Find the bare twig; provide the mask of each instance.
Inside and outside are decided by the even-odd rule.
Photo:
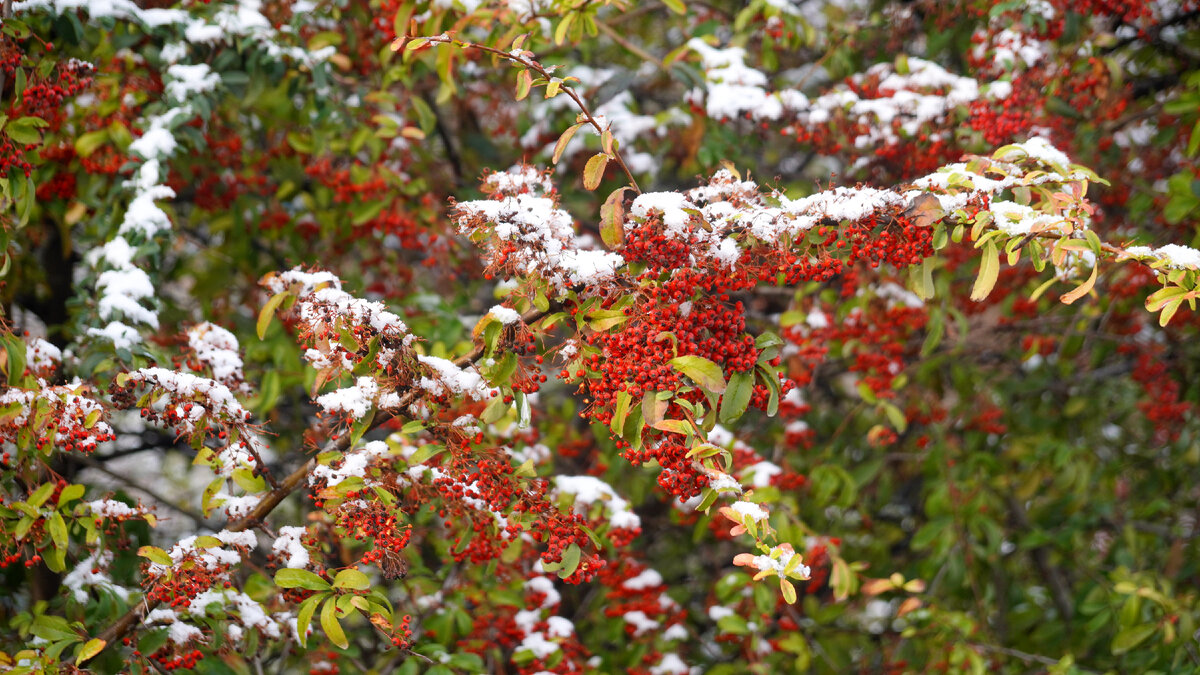
[[[621,35],[615,30],[602,21],[596,21],[596,25],[599,30],[623,48],[643,60],[656,64],[660,70],[666,70],[666,65],[661,59],[651,54]]]
[[[120,482],[129,488],[136,490],[150,497],[159,503],[192,519],[196,523],[201,525],[206,523],[208,519],[201,513],[173,502],[154,490],[139,484],[120,474],[108,468],[101,462],[86,456],[73,456],[73,461],[98,471]]]
[[[532,70],[548,81],[557,76],[533,59],[522,55],[520,49],[509,52],[482,44],[456,39],[447,34],[437,36],[422,38],[430,43],[451,45],[480,50]],[[570,85],[560,84],[560,91],[568,96],[580,111],[586,123],[593,127],[601,135],[606,131],[595,118],[578,93]],[[630,185],[638,195],[642,192],[621,154],[614,144],[611,155],[625,174]],[[401,49],[410,41],[417,38],[412,35],[398,41],[396,49]]]

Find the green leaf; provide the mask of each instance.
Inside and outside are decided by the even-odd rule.
[[[41,133],[36,129],[46,127],[49,125],[43,118],[26,116],[8,123],[4,130],[8,136],[18,143],[25,145],[33,145],[40,144],[42,140]]]
[[[686,6],[682,0],[663,0],[663,4],[676,14],[685,15],[687,11]]]
[[[1147,639],[1157,631],[1157,624],[1149,623],[1124,628],[1117,633],[1111,644],[1111,650],[1114,655],[1119,655],[1128,652],[1136,647]]]
[[[306,599],[301,605],[298,611],[297,622],[297,631],[300,638],[300,642],[301,646],[306,646],[307,636],[308,629],[313,615],[322,598],[327,597],[323,594],[316,594]]]
[[[426,444],[419,447],[407,460],[409,466],[415,466],[421,464],[427,460],[446,450],[445,445],[435,444]]]
[[[87,158],[106,143],[109,137],[109,130],[103,129],[82,134],[76,139],[74,146],[76,153],[81,157]]]
[[[351,428],[350,435],[350,447],[355,447],[361,439],[364,434],[370,429],[375,415],[375,411],[372,407],[363,417],[355,420]]]
[[[367,576],[362,572],[356,569],[346,569],[339,572],[335,577],[333,584],[333,588],[357,590],[367,590],[370,586],[370,582]]]
[[[53,615],[42,614],[37,616],[30,629],[31,634],[48,641],[62,641],[77,642],[82,639],[71,627],[65,618]]]
[[[952,519],[948,517],[942,516],[934,519],[922,526],[914,535],[910,543],[913,550],[922,550],[928,548],[944,534],[952,524]]]
[[[264,338],[266,330],[275,314],[277,308],[289,294],[286,290],[272,296],[263,307],[257,319],[257,334],[260,340]]]
[[[68,530],[61,513],[55,511],[47,520],[47,528],[55,547],[59,549],[65,549],[68,543]]]
[[[351,223],[355,226],[360,226],[377,217],[390,202],[382,200],[372,201],[358,202],[351,207],[352,218]]]
[[[79,484],[72,484],[64,488],[60,494],[58,504],[64,504],[79,499],[85,494],[86,486]]]
[[[317,591],[325,591],[331,588],[330,584],[324,579],[311,571],[300,569],[285,568],[277,571],[274,578],[277,585],[284,588],[300,588]]]
[[[731,375],[720,406],[719,419],[720,423],[728,423],[740,417],[745,411],[752,396],[755,382],[754,370],[742,372],[736,372]]]
[[[582,552],[580,548],[577,544],[571,543],[563,553],[562,560],[562,566],[558,573],[559,577],[564,579],[570,576],[576,572],[580,564]]]
[[[705,389],[714,393],[723,393],[726,389],[726,384],[721,367],[707,358],[692,355],[673,358],[670,362],[671,366]]]
[[[587,314],[587,321],[589,328],[597,332],[603,332],[626,321],[628,317],[623,310],[609,309],[598,309]]]
[[[286,140],[291,147],[299,153],[306,155],[311,155],[314,151],[314,147],[313,140],[295,131],[291,131],[286,134]]]
[[[983,300],[989,295],[997,280],[999,271],[999,251],[992,239],[985,244],[979,273],[970,296],[972,300],[978,302]]]
[[[320,619],[322,628],[331,642],[342,649],[345,649],[350,645],[345,634],[336,617],[337,609],[337,598],[331,597],[327,599],[322,607]]]
[[[486,424],[490,424],[495,422],[502,418],[508,410],[509,406],[505,404],[502,397],[497,396],[489,401],[483,412],[480,416],[480,420]]]
[[[614,433],[621,434],[627,416],[629,412],[632,398],[628,391],[619,391],[617,395],[617,400],[610,426],[610,428]]]
[[[586,190],[592,191],[598,188],[603,177],[605,169],[609,160],[609,156],[604,153],[597,153],[588,160],[585,166],[583,177],[583,184]]]
[[[717,625],[720,632],[735,635],[742,635],[749,634],[749,628],[746,619],[736,614],[724,616],[717,620]]]
[[[46,483],[42,485],[28,498],[27,503],[36,508],[42,506],[54,491],[56,487],[56,483]]]
[[[900,433],[904,433],[907,428],[907,420],[905,415],[899,407],[887,401],[882,401],[881,405],[892,426]]]

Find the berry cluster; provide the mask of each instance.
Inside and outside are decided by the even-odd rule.
[[[114,430],[103,420],[104,408],[83,386],[46,386],[35,391],[11,388],[0,394],[0,406],[18,405],[16,412],[5,416],[4,421],[0,422],[0,443],[26,447],[31,443],[41,452],[52,446],[64,452],[93,452],[99,444],[115,439]],[[6,449],[0,457],[0,463],[7,464],[12,457]]]
[[[169,672],[177,670],[193,670],[204,655],[199,649],[191,648],[179,649],[176,645],[167,645],[150,656],[158,669]]]
[[[1142,387],[1149,399],[1138,403],[1139,408],[1154,427],[1156,443],[1163,444],[1177,440],[1186,420],[1193,408],[1193,404],[1185,399],[1182,387],[1174,378],[1168,376],[1169,364],[1161,358],[1154,348],[1144,347],[1140,350],[1134,345],[1122,345],[1121,350],[1126,353],[1137,352],[1132,378]]]
[[[356,492],[347,493],[348,501],[342,504],[337,513],[336,525],[358,541],[371,539],[371,549],[360,558],[362,564],[378,564],[385,577],[390,579],[401,578],[407,573],[407,564],[402,554],[411,536],[411,525],[400,525],[398,518],[400,513],[383,505],[380,501],[360,499]]]

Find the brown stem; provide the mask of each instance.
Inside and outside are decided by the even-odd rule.
[[[225,530],[232,532],[247,530],[258,525],[287,497],[305,483],[308,475],[317,463],[314,456],[290,474],[274,489],[264,497],[246,517],[229,523]],[[129,633],[145,614],[158,605],[157,601],[151,602],[144,599],[96,636],[107,646],[119,640]],[[461,368],[478,361],[484,354],[483,348],[477,345],[469,353],[454,361]],[[344,433],[326,445],[324,451],[346,451],[349,445],[350,434]],[[381,410],[374,417],[367,432],[377,428],[395,417],[396,413]],[[417,389],[410,389],[400,400],[395,409],[403,410],[413,403],[418,396]],[[530,310],[521,317],[526,324],[532,323],[544,317],[547,313],[537,310]],[[73,657],[66,663],[74,663]]]

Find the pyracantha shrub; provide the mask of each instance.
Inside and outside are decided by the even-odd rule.
[[[1200,192],[1200,3],[1176,2],[762,0],[734,3],[527,0],[98,2],[19,0],[0,6],[0,499],[0,672],[619,673],[1187,672],[1198,668],[1196,425]]]

